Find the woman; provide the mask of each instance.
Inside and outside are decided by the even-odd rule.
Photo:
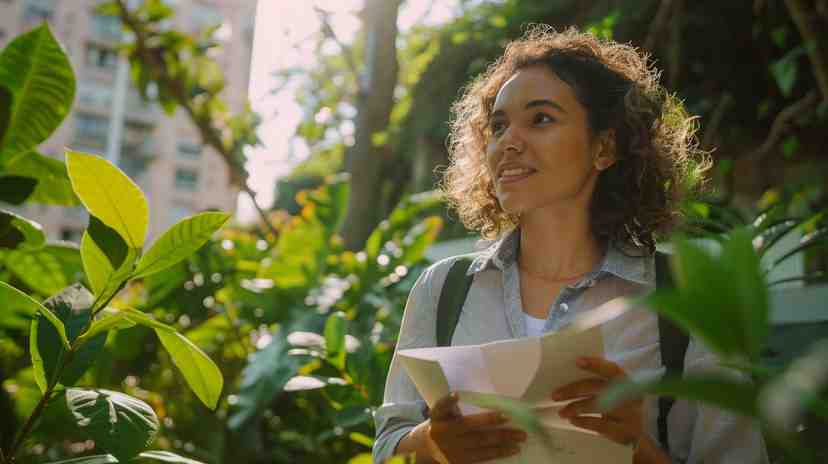
[[[658,73],[636,49],[569,29],[560,33],[538,25],[508,47],[502,57],[473,82],[455,106],[450,146],[451,161],[442,187],[465,225],[496,242],[476,257],[470,269],[474,279],[452,339],[454,345],[477,344],[558,330],[578,315],[612,298],[652,291],[655,282],[653,258],[656,237],[665,235],[676,223],[678,201],[686,187],[708,166],[704,154],[694,147],[694,124],[677,101],[658,84]],[[618,443],[634,445],[634,463],[751,463],[767,461],[763,440],[754,422],[707,406],[683,401],[676,402],[668,417],[669,443],[663,447],[656,439],[656,400],[630,402],[597,418],[594,399],[612,379],[660,367],[657,316],[643,308],[635,308],[603,328],[607,359],[585,358],[577,363],[588,378],[549,393],[556,400],[580,399],[563,409],[560,416]],[[395,357],[387,380],[384,405],[376,412],[377,438],[373,452],[377,463],[394,454],[416,453],[417,462],[475,463],[516,454],[526,436],[522,430],[490,427],[505,422],[496,412],[460,417],[455,394],[445,398],[429,411]],[[454,257],[435,263],[420,276],[407,301],[397,349],[435,346],[437,297]],[[685,358],[685,373],[719,369],[713,355],[692,339]]]

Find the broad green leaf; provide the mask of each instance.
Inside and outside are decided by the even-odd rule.
[[[209,240],[211,236],[229,220],[230,215],[224,213],[206,212],[184,219],[167,230],[142,257],[138,263],[135,272],[135,278],[144,277],[162,270],[179,262],[194,253]]]
[[[97,301],[94,310],[96,311],[106,305],[126,284],[133,271],[135,263],[138,260],[140,251],[139,249],[129,248],[126,256],[120,268],[113,271],[107,276],[103,275],[107,270],[105,264],[102,268],[98,268],[101,274],[94,276],[94,279],[100,279],[106,277],[105,283],[98,293],[96,292]],[[89,255],[90,266],[101,265],[101,256],[103,252],[94,248],[90,243],[94,244],[94,240],[90,239],[85,250]],[[109,259],[104,256],[107,264]],[[82,253],[84,250],[82,243]]]
[[[241,383],[239,387],[238,401],[228,423],[229,428],[233,430],[239,430],[251,419],[261,413],[264,409],[283,389],[288,380],[298,373],[298,357],[286,355],[289,347],[281,331],[273,334],[271,343],[261,350],[253,354],[250,361],[243,371]]]
[[[128,319],[140,325],[153,329],[157,332],[160,331],[175,332],[175,328],[171,326],[158,321],[149,315],[133,308],[124,308],[119,310],[127,315]]]
[[[0,248],[4,248],[15,249],[19,247],[30,249],[39,248],[45,244],[46,238],[41,225],[9,211],[0,210]]]
[[[53,381],[71,387],[92,366],[102,351],[106,340],[106,333],[101,333],[88,339],[82,344],[77,340],[90,321],[93,295],[80,285],[75,285],[65,289],[60,293],[43,302],[60,320],[65,327],[69,343],[75,347],[73,354],[69,358],[67,348],[60,343],[58,335],[52,326],[42,323],[42,318],[38,317],[32,323],[30,343],[33,359],[36,358],[42,368],[43,380],[48,384]],[[56,376],[59,368],[60,376]]]
[[[170,355],[174,364],[178,367],[191,389],[202,402],[211,409],[215,409],[223,386],[223,377],[220,370],[210,358],[194,344],[180,333],[157,329],[156,333],[165,348]]]
[[[157,416],[151,407],[142,401],[119,392],[100,389],[90,390],[70,388],[65,393],[66,403],[79,429],[91,439],[95,441],[97,447],[111,454],[120,461],[126,461],[136,456],[147,448],[154,439],[159,427]]]
[[[68,173],[71,180],[73,189],[90,214],[96,217],[108,226],[116,230],[131,248],[138,249],[142,248],[146,237],[148,222],[148,206],[143,193],[133,181],[109,161],[99,156],[71,151],[66,151]]]
[[[68,57],[45,23],[27,33],[20,35],[9,44],[0,55],[0,82],[9,89],[14,96],[7,130],[0,144],[0,164],[4,164],[10,157],[32,149],[47,139],[57,128],[68,113],[73,102],[75,90],[75,77]]]
[[[82,236],[81,245],[81,253],[84,269],[88,280],[92,289],[93,293],[97,295],[101,294],[114,270],[107,257],[90,236],[87,230]]]
[[[345,339],[348,323],[344,313],[340,312],[336,312],[328,317],[324,329],[325,342],[328,359],[337,367],[341,369],[344,367],[345,357]]]
[[[34,191],[28,199],[29,202],[67,206],[76,206],[81,203],[73,191],[68,175],[65,163],[61,161],[38,153],[34,151],[29,151],[15,156],[11,158],[5,168],[6,173],[32,178],[37,181]]]
[[[4,304],[2,310],[13,307],[22,309],[32,314],[39,313],[50,322],[60,336],[60,340],[64,347],[69,348],[69,341],[66,334],[66,330],[62,321],[49,309],[26,294],[15,288],[5,282],[0,281],[0,299]]]
[[[100,312],[98,318],[92,324],[89,329],[76,339],[75,344],[79,345],[84,343],[101,333],[111,330],[119,330],[133,327],[137,324],[128,318],[128,313],[107,308]]]
[[[9,89],[0,83],[0,142],[4,137],[9,125],[13,101],[13,94]]]
[[[755,362],[759,360],[760,353],[765,344],[769,331],[769,306],[767,286],[765,281],[758,254],[753,248],[751,234],[745,229],[741,228],[732,232],[729,239],[724,246],[721,257],[722,268],[728,278],[729,287],[734,294],[735,306],[731,308],[740,322],[740,327],[744,332],[743,337],[745,344],[744,348],[749,356],[749,360]]]
[[[140,461],[147,460],[159,461],[180,464],[203,464],[202,462],[187,458],[168,451],[158,451],[155,450],[151,451],[141,452],[136,460]]]
[[[14,205],[20,205],[26,201],[32,194],[35,190],[37,183],[36,179],[15,175],[2,175],[0,178],[0,201]]]
[[[55,462],[48,464],[113,464],[119,462],[114,456],[108,454],[104,455],[96,455],[77,458]]]
[[[54,295],[73,283],[78,282],[83,276],[80,253],[77,247],[69,243],[57,243],[48,245],[35,250],[15,250],[9,253],[6,259],[6,265],[13,274],[30,288],[43,295]]]
[[[90,215],[88,227],[85,232],[97,247],[105,256],[113,269],[117,269],[121,268],[129,253],[129,246],[119,234],[116,230],[108,226],[94,216]]]
[[[628,399],[639,397],[644,394],[674,397],[694,401],[698,401],[749,417],[755,417],[757,413],[758,387],[748,381],[740,381],[724,377],[723,376],[689,376],[682,378],[665,378],[648,382],[624,382],[611,385],[599,399],[599,408],[610,409],[615,405]]]

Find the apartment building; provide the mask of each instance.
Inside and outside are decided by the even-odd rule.
[[[182,218],[206,209],[235,211],[238,189],[230,185],[228,168],[217,153],[201,144],[197,131],[182,111],[169,118],[156,104],[144,102],[130,83],[125,92],[116,92],[116,84],[119,61],[116,45],[122,36],[120,25],[116,18],[95,15],[94,8],[102,0],[0,0],[0,47],[4,47],[12,38],[46,21],[66,49],[75,70],[77,85],[74,109],[54,135],[40,147],[42,153],[62,159],[65,147],[106,156],[116,99],[123,98],[123,114],[120,149],[115,157],[120,168],[140,186],[148,199],[150,210],[150,240]],[[254,32],[256,0],[164,0],[177,11],[169,26],[185,31],[195,32],[220,23],[216,36],[222,43],[215,56],[224,71],[227,84],[224,97],[232,110],[240,110],[246,103]],[[30,205],[22,212],[42,224],[50,238],[77,241],[88,220],[84,209]]]

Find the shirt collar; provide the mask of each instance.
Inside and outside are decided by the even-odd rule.
[[[628,253],[619,249],[617,245],[610,245],[601,262],[575,286],[579,286],[583,283],[597,280],[605,275],[610,274],[625,280],[644,285],[654,285],[655,279],[654,259],[652,255],[644,253],[639,249],[628,250]],[[494,242],[476,256],[466,274],[471,275],[492,268],[496,268],[502,271],[508,266],[516,262],[519,248],[520,236],[519,229],[515,228]]]

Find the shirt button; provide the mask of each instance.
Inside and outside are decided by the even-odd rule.
[[[568,308],[568,304],[564,303],[561,303],[560,306],[561,311],[564,312],[568,312],[569,306]]]

